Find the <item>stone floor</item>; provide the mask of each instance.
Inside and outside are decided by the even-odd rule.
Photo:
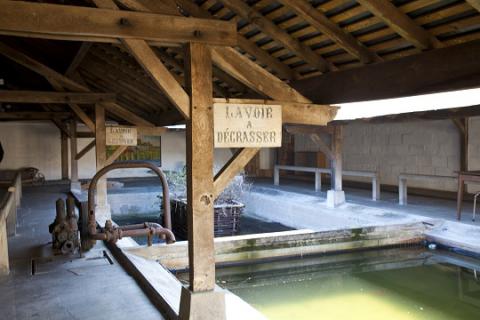
[[[65,196],[66,186],[25,187],[21,208],[18,213],[18,221],[17,236],[9,239],[9,247],[11,266],[11,272],[9,276],[0,277],[0,319],[10,320],[23,319],[158,319],[163,319],[162,315],[149,300],[133,279],[121,267],[106,248],[100,243],[84,257],[71,259],[53,256],[50,249],[50,235],[47,227],[55,218],[55,200]]]

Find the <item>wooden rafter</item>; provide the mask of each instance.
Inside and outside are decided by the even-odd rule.
[[[118,146],[112,154],[106,159],[105,164],[105,165],[109,165],[113,163],[119,157],[128,149],[128,146]]]
[[[369,63],[381,60],[375,53],[371,52],[352,36],[344,31],[324,15],[321,11],[314,8],[312,6],[307,0],[280,0],[283,4],[287,5],[291,8],[301,17],[313,27],[320,31],[338,44],[348,52],[364,63]]]
[[[43,76],[54,86],[62,86],[61,90],[68,89],[75,92],[91,92],[91,90],[85,86],[80,84],[57,72],[23,53],[12,48],[11,48],[0,41],[0,53],[12,60],[29,69]],[[103,103],[108,111],[135,125],[144,126],[155,126],[153,124],[121,106],[118,103],[108,102]],[[95,132],[94,125],[93,127],[93,132]]]
[[[73,76],[74,73],[85,57],[92,45],[92,43],[90,42],[83,42],[80,46],[80,47],[74,58],[67,69],[65,73],[66,76],[69,77]]]
[[[480,11],[480,0],[467,0],[465,1],[478,11]]]
[[[58,103],[63,104],[68,103],[89,104],[110,101],[115,101],[116,95],[109,93],[83,93],[61,92],[33,91],[19,90],[0,90],[0,102],[21,103]]]
[[[0,18],[0,34],[43,38],[50,39],[61,39],[83,41],[118,43],[118,38],[139,39],[148,40],[154,43],[185,43],[191,41],[220,45],[236,45],[236,29],[234,24],[213,19],[209,20],[170,16],[146,13],[61,5],[1,0],[2,14]]]
[[[316,53],[309,47],[303,44],[296,39],[291,37],[286,31],[280,28],[253,8],[241,0],[221,0],[225,5],[235,13],[252,24],[256,26],[265,33],[269,35],[297,55],[303,59],[309,64],[317,69],[321,72],[328,72],[336,69],[335,66]]]
[[[245,166],[250,162],[260,149],[258,148],[243,148],[238,150],[226,164],[222,168],[215,176],[214,181],[214,197],[217,198],[223,191],[237,174],[242,171]]]
[[[287,80],[291,80],[298,77],[298,74],[283,63],[274,57],[269,54],[264,50],[258,47],[254,42],[250,41],[244,36],[239,34],[238,37],[238,46],[243,50],[254,57],[261,63],[265,64],[269,68],[275,72],[282,78]],[[186,11],[193,16],[201,18],[212,18],[211,14],[206,10],[203,9],[191,1],[189,0],[178,0],[177,3],[181,8]],[[233,21],[236,21],[235,17]]]
[[[189,119],[189,114],[190,98],[180,84],[170,72],[163,64],[159,57],[155,53],[145,40],[135,39],[128,39],[122,38],[121,41],[129,50],[146,72],[175,106],[185,119]],[[114,10],[118,10],[118,6],[111,0],[94,0],[97,6]]]
[[[426,50],[434,48],[444,47],[435,37],[418,25],[405,14],[399,10],[396,6],[389,1],[367,0],[359,0],[357,1],[372,13],[381,19],[394,30],[405,39],[413,44],[418,48],[422,50]]]
[[[79,160],[94,147],[95,147],[96,143],[95,139],[94,139],[80,151],[75,155],[75,160]]]

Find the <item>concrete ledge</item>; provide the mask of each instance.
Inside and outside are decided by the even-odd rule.
[[[327,231],[316,232],[309,230],[300,230],[261,234],[215,238],[215,259],[217,265],[228,263],[242,263],[277,258],[282,258],[333,252],[349,251],[360,249],[385,247],[394,245],[418,243],[424,240],[424,233],[426,228],[423,223],[415,223],[411,224],[402,224]],[[149,247],[141,246],[124,249],[129,253],[149,259],[161,262],[164,266],[170,269],[182,270],[188,268],[188,245],[187,240],[170,245],[158,244]]]

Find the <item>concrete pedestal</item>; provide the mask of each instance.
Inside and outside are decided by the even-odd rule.
[[[327,193],[327,202],[326,202],[328,207],[333,208],[337,207],[340,205],[345,203],[345,195],[344,191],[332,190],[328,190]]]
[[[74,193],[80,193],[82,192],[81,187],[81,183],[78,181],[74,182],[71,182],[70,185],[70,191]]]
[[[215,289],[214,291],[198,292],[192,292],[187,288],[183,286],[181,295],[179,320],[226,320],[225,295],[225,291],[221,289]]]

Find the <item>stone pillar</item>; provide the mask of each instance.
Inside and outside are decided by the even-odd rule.
[[[334,208],[344,203],[345,203],[345,194],[342,188],[342,155],[343,133],[343,126],[335,126],[333,131],[332,140],[332,155],[331,166],[332,170],[331,179],[331,190],[328,190],[327,195],[327,206]]]
[[[95,136],[96,166],[96,170],[97,172],[105,166],[106,162],[106,138],[105,115],[105,107],[98,103],[95,107]],[[103,226],[104,221],[111,219],[110,207],[107,200],[107,177],[105,176],[98,180],[96,188],[96,205],[95,207],[96,217],[99,223]]]

